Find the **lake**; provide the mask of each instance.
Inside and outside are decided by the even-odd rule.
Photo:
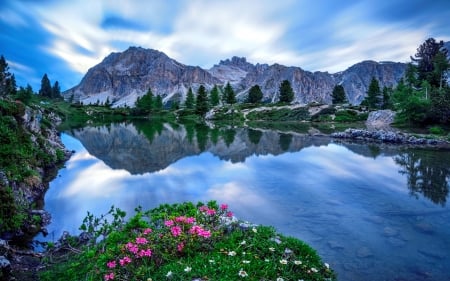
[[[229,128],[210,128],[204,125],[189,125],[137,122],[76,129],[62,133],[62,139],[67,148],[76,152],[51,183],[45,198],[45,209],[52,214],[52,222],[48,227],[49,235],[41,240],[56,241],[65,229],[75,235],[88,210],[98,216],[108,211],[113,204],[131,214],[136,206],[150,209],[164,203],[192,202],[215,200],[219,203],[227,203],[238,218],[260,224],[274,226],[278,232],[299,238],[309,244],[318,251],[324,262],[329,263],[338,275],[338,280],[450,280],[450,209],[448,205],[450,172],[450,152],[375,144],[337,143],[326,137],[315,137],[292,132],[279,132],[267,129]]]

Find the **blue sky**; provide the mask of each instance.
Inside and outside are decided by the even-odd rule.
[[[42,75],[47,73],[52,83],[58,79],[63,91],[78,84],[89,68],[101,62],[109,53],[123,51],[130,46],[138,46],[160,50],[181,63],[209,68],[221,60],[235,56],[242,56],[252,63],[278,63],[290,66],[297,66],[310,71],[328,71],[332,73],[341,71],[362,60],[410,62],[409,57],[415,54],[417,47],[428,38],[433,37],[438,40],[450,41],[450,0],[394,0],[390,1],[316,0],[188,0],[109,0],[2,0],[0,4],[0,54],[4,55],[19,85],[31,84],[36,92],[39,88]]]

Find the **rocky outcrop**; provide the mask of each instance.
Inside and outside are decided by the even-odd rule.
[[[383,130],[372,131],[360,129],[349,128],[342,132],[335,132],[330,135],[332,138],[363,141],[388,143],[395,144],[419,145],[421,146],[426,145],[433,146],[437,146],[445,148],[450,148],[450,143],[446,141],[437,139],[430,139],[417,137],[412,135],[400,132],[387,131]]]
[[[390,126],[394,121],[394,119],[396,114],[394,111],[390,110],[377,110],[379,111],[374,111],[370,112],[366,121],[366,126],[369,130],[373,131],[378,130],[392,131],[394,129]]]
[[[218,79],[214,77],[208,72],[197,66],[188,66],[178,62],[170,58],[164,53],[150,49],[145,49],[138,47],[131,47],[125,51],[120,53],[112,53],[108,56],[99,64],[90,69],[78,85],[62,94],[67,98],[87,104],[99,102],[104,103],[108,100],[118,106],[133,106],[137,98],[141,96],[151,89],[153,93],[163,96],[165,101],[172,99],[180,99],[191,85],[195,90],[200,84],[207,85],[212,85],[220,83]]]
[[[265,101],[272,102],[278,101],[278,92],[279,86],[283,80],[289,80],[295,94],[294,102],[301,103],[319,102],[331,103],[331,94],[335,85],[339,84],[343,85],[349,101],[354,104],[359,104],[365,96],[372,77],[377,79],[381,87],[391,87],[396,85],[403,75],[407,65],[402,63],[365,61],[354,65],[343,72],[332,74],[325,72],[312,72],[306,71],[299,67],[276,64],[251,64],[244,58],[235,57],[222,61],[207,71],[199,67],[185,65],[176,61],[159,51],[137,47],[131,47],[123,52],[110,54],[99,64],[89,69],[80,84],[64,92],[65,98],[87,104],[104,103],[108,100],[116,106],[133,106],[137,98],[144,95],[150,88],[154,94],[163,96],[163,102],[176,101],[184,101],[188,88],[192,87],[194,91],[202,84],[209,90],[215,85],[232,84],[238,99],[242,101],[247,97],[249,89],[255,85],[260,85]]]

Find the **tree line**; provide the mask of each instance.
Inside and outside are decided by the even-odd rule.
[[[13,98],[21,101],[27,104],[29,103],[35,93],[29,83],[26,87],[17,87],[15,76],[9,70],[9,66],[6,60],[3,55],[0,58],[0,98]],[[62,99],[59,83],[58,81],[54,81],[53,87],[47,75],[48,74],[44,74],[41,81],[41,86],[38,92],[38,95],[45,98],[54,99]]]
[[[236,93],[229,82],[223,88],[216,85],[213,87],[209,93],[204,85],[200,85],[195,96],[191,86],[187,92],[186,97],[182,105],[184,109],[191,110],[196,114],[204,117],[207,112],[212,108],[219,105],[232,105],[237,103]],[[140,113],[150,113],[163,109],[163,102],[160,95],[154,95],[150,88],[146,94],[136,100],[135,105],[136,111]],[[285,79],[280,85],[278,94],[280,103],[289,103],[293,101],[294,97],[294,92],[289,81]],[[263,102],[263,94],[259,85],[255,85],[250,88],[245,102],[252,104],[259,104]],[[176,103],[172,103],[172,108],[179,109],[180,105]]]
[[[448,50],[444,48],[444,42],[429,38],[418,47],[415,55],[411,57],[411,61],[408,65],[404,77],[395,88],[389,87],[385,87],[381,88],[378,80],[373,77],[370,83],[364,99],[360,104],[366,106],[370,109],[391,109],[397,111],[397,121],[420,126],[434,124],[438,124],[449,125],[450,117],[450,88],[448,79],[448,75],[450,70],[450,63],[448,55]],[[333,90],[332,95],[332,104],[348,103],[343,85],[336,85]]]

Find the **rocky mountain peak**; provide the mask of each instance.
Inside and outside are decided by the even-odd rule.
[[[333,88],[336,84],[342,84],[350,102],[356,104],[360,103],[365,96],[372,77],[378,79],[381,87],[386,86],[390,87],[395,86],[402,77],[406,68],[406,63],[364,61],[356,64],[341,72],[333,74],[326,72],[310,72],[294,66],[255,64],[249,63],[245,57],[234,57],[221,61],[208,70],[195,66],[185,65],[156,50],[139,47],[130,47],[123,52],[111,53],[100,63],[90,69],[79,84],[63,93],[67,99],[73,97],[73,101],[80,101],[86,104],[104,103],[108,99],[116,106],[134,106],[135,100],[151,89],[154,94],[162,96],[164,102],[172,101],[183,102],[190,86],[195,92],[201,84],[209,90],[215,85],[223,85],[229,82],[233,87],[239,100],[244,100],[252,86],[259,85],[263,92],[264,100],[270,102],[276,102],[279,86],[283,80],[289,80],[295,94],[294,102],[303,103],[318,102],[331,103],[331,95]]]

